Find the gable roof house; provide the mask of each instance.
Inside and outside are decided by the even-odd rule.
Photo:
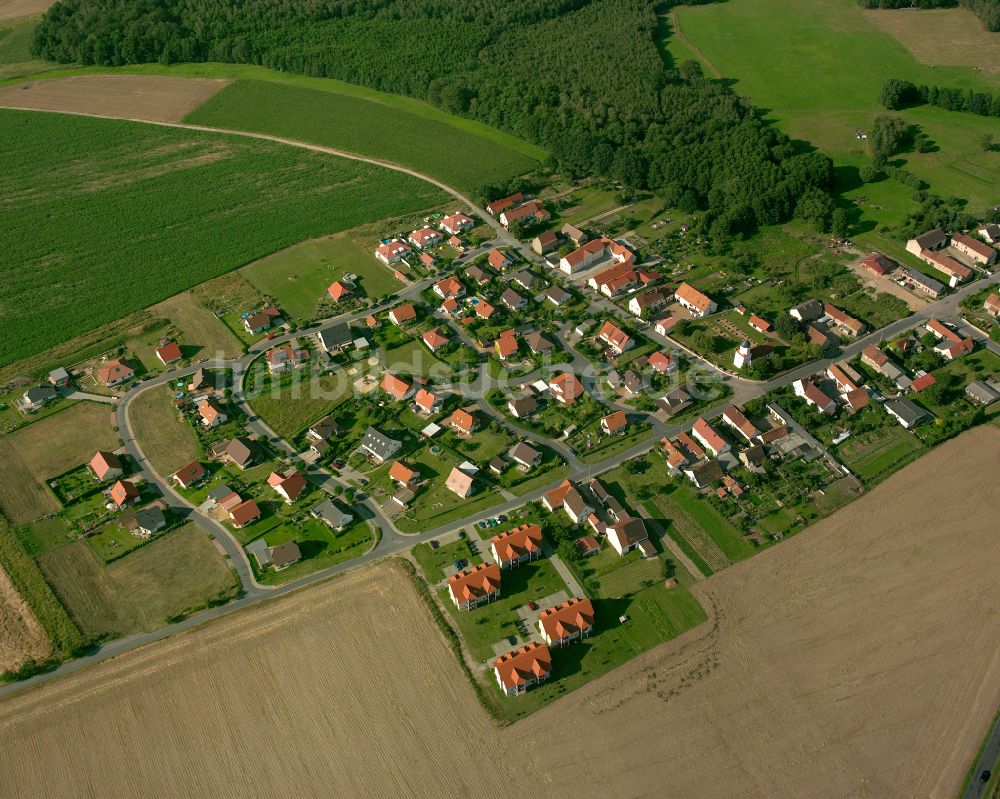
[[[985,241],[991,244],[995,244],[1000,243],[1000,224],[991,223],[987,223],[976,229],[977,235],[981,236]]]
[[[560,286],[553,285],[548,291],[545,296],[546,301],[557,307],[561,306],[572,299],[572,295]]]
[[[235,438],[220,443],[213,448],[213,454],[217,457],[231,463],[244,471],[255,457],[255,451],[250,441],[245,438]]]
[[[230,520],[234,527],[241,528],[261,517],[261,512],[255,501],[250,499],[229,508],[228,512]]]
[[[751,314],[748,321],[748,325],[755,330],[763,334],[768,332],[772,327],[771,323],[765,320],[761,317],[755,314]]]
[[[269,373],[274,374],[286,371],[292,367],[301,368],[307,365],[309,361],[309,351],[296,348],[290,343],[272,349],[267,352],[266,357]]]
[[[511,275],[510,280],[526,291],[533,291],[539,285],[540,281],[532,272],[523,269]]]
[[[25,412],[35,411],[46,403],[53,400],[59,396],[58,392],[51,384],[45,383],[28,389],[17,401],[17,405]]]
[[[430,414],[440,409],[442,402],[441,398],[425,388],[420,388],[417,392],[414,399],[414,403],[422,414]]]
[[[544,255],[558,248],[559,237],[555,231],[546,231],[541,233],[532,240],[531,245],[532,250],[538,255]]]
[[[345,297],[351,295],[354,291],[354,286],[340,280],[334,282],[327,288],[327,294],[334,302],[338,302]]]
[[[146,508],[138,510],[135,515],[136,527],[132,534],[139,538],[148,538],[166,526],[167,522],[163,511],[159,506],[154,504]]]
[[[469,217],[466,214],[459,212],[453,214],[445,217],[441,220],[440,227],[444,230],[453,235],[463,232],[472,228],[475,224],[474,220]]]
[[[888,413],[899,422],[900,425],[907,429],[911,429],[924,420],[931,418],[930,414],[922,408],[911,401],[904,398],[886,400],[883,406]]]
[[[525,342],[532,353],[537,355],[551,352],[554,348],[555,344],[539,332],[534,332],[525,335]]]
[[[449,416],[445,423],[450,428],[461,435],[466,436],[470,435],[476,429],[477,425],[476,417],[468,411],[459,407]]]
[[[702,317],[714,313],[717,308],[717,304],[707,296],[684,281],[676,288],[674,296],[676,301],[685,308],[695,317]]]
[[[464,285],[454,276],[448,276],[437,282],[433,286],[433,292],[443,299],[456,299],[465,296],[466,292]]]
[[[957,342],[950,342],[942,341],[933,349],[949,361],[974,351],[974,341],[970,338],[962,339]]]
[[[302,493],[306,486],[306,479],[302,473],[293,469],[284,476],[277,472],[272,472],[267,479],[267,483],[284,499],[285,503],[290,505],[294,503]]]
[[[156,357],[165,365],[178,361],[182,358],[182,353],[178,344],[173,341],[168,341],[155,350]]]
[[[833,323],[839,332],[846,336],[854,338],[864,331],[865,324],[829,303],[824,303],[824,313]]]
[[[494,673],[499,686],[506,695],[513,696],[525,693],[529,688],[548,679],[551,672],[551,655],[546,645],[532,642],[499,657],[493,663]]]
[[[625,514],[613,525],[608,525],[605,530],[608,542],[619,555],[623,556],[634,549],[639,548],[645,550],[642,542],[648,542],[648,535],[644,523],[641,518]]]
[[[203,426],[213,428],[225,423],[228,417],[225,413],[215,402],[210,399],[204,399],[198,404],[197,409],[199,415]]]
[[[851,368],[845,363],[834,363],[829,366],[826,371],[827,376],[836,384],[839,393],[846,394],[859,388],[855,378],[848,374],[847,369]]]
[[[424,249],[436,245],[444,240],[443,234],[428,225],[423,226],[425,227],[412,231],[408,238],[409,242],[420,249]]]
[[[523,192],[518,192],[490,203],[485,207],[488,213],[495,215],[515,206],[525,200],[525,196]]]
[[[519,349],[519,344],[514,329],[508,329],[500,334],[495,342],[494,347],[498,357],[501,361],[506,360],[516,354]]]
[[[644,293],[634,295],[630,300],[628,306],[629,311],[634,315],[638,317],[643,318],[648,311],[655,310],[666,304],[669,300],[670,296],[668,292],[661,288],[656,288]]]
[[[578,247],[587,242],[588,238],[587,234],[577,227],[569,223],[565,223],[560,231],[562,235],[569,239],[574,245]]]
[[[507,405],[509,412],[516,418],[525,418],[533,414],[538,409],[538,402],[533,396],[524,396],[523,397],[513,398],[509,399]]]
[[[440,333],[438,329],[431,329],[422,334],[422,339],[425,345],[433,352],[435,352],[449,343],[449,339]]]
[[[542,555],[542,532],[540,526],[536,524],[524,524],[493,537],[490,548],[494,561],[502,568],[514,568],[524,563],[539,559]]]
[[[68,371],[63,367],[57,367],[49,372],[47,380],[50,384],[58,388],[68,387],[70,383],[70,376]]]
[[[603,433],[607,435],[612,435],[624,432],[628,424],[627,417],[623,410],[618,410],[603,417],[600,422],[600,426]]]
[[[619,356],[629,349],[634,345],[634,340],[611,321],[605,321],[599,330],[597,335],[597,339],[602,342],[614,353]]]
[[[270,549],[269,553],[271,564],[276,571],[280,571],[300,560],[302,556],[301,551],[298,545],[295,541],[288,541]]]
[[[984,310],[994,318],[1000,318],[1000,294],[994,293],[990,293],[984,303]]]
[[[917,270],[910,268],[904,268],[904,274],[909,286],[913,289],[932,298],[938,298],[944,290],[944,284],[937,280],[927,276]]]
[[[617,264],[630,265],[634,264],[635,258],[634,253],[623,245],[603,235],[601,238],[589,241],[560,259],[559,266],[560,270],[568,275],[576,274],[609,257]]]
[[[474,307],[475,314],[482,319],[487,320],[495,313],[495,307],[487,301],[481,299]]]
[[[803,322],[807,322],[817,320],[823,315],[823,306],[817,299],[811,299],[793,307],[788,311],[789,315],[798,321]]]
[[[994,265],[997,259],[997,251],[992,247],[976,239],[961,233],[954,233],[951,237],[951,246],[973,261],[984,266]]]
[[[541,462],[543,456],[540,452],[524,442],[519,442],[512,447],[508,453],[508,457],[516,463],[528,469],[533,468]]]
[[[133,378],[135,373],[133,368],[120,359],[112,359],[107,361],[98,371],[98,377],[100,381],[109,387],[117,386]]]
[[[352,514],[342,509],[329,498],[328,497],[308,511],[312,517],[324,522],[333,530],[342,530],[352,523],[354,518]]]
[[[394,325],[399,326],[416,318],[416,312],[412,304],[407,303],[396,307],[390,311],[388,315],[390,320]]]
[[[861,266],[876,275],[881,276],[887,275],[894,271],[897,265],[896,263],[882,254],[874,252],[861,262]]]
[[[447,488],[461,498],[466,498],[472,494],[474,490],[474,476],[463,471],[457,467],[453,467],[445,483]]]
[[[649,367],[662,374],[667,374],[677,370],[677,364],[673,359],[670,353],[666,353],[661,351],[656,351],[650,355],[647,362]]]
[[[909,240],[906,245],[906,250],[912,254],[919,257],[923,251],[934,251],[944,249],[948,243],[948,237],[944,230],[938,228],[924,233]]]
[[[500,302],[514,312],[528,306],[528,300],[509,287],[502,292]]]
[[[719,461],[714,460],[699,461],[687,466],[683,469],[684,473],[693,484],[699,489],[707,487],[713,483],[722,479],[724,475]]]
[[[119,479],[112,487],[109,492],[109,496],[114,503],[119,507],[138,500],[140,495],[136,486],[130,481]]]
[[[1000,392],[993,385],[982,380],[978,380],[970,383],[965,389],[965,393],[969,398],[982,405],[987,406],[1000,399]]]
[[[390,458],[399,450],[402,445],[400,441],[390,438],[373,427],[369,427],[363,437],[359,449],[377,463],[382,463]]]
[[[338,426],[336,422],[329,414],[313,424],[307,429],[306,434],[307,438],[319,441],[326,441],[338,432]]]
[[[97,451],[91,460],[89,464],[91,470],[94,474],[98,481],[102,481],[116,479],[123,473],[122,463],[114,453],[106,451]]]
[[[539,615],[538,628],[543,641],[550,646],[564,646],[574,641],[588,637],[594,625],[595,615],[592,600],[585,598],[572,598],[558,605],[544,609]]]
[[[490,283],[493,277],[492,274],[482,269],[479,266],[473,265],[467,268],[464,273],[465,277],[471,280],[479,286],[481,287]]]
[[[405,243],[397,239],[394,239],[379,246],[375,252],[375,257],[386,265],[390,265],[398,262],[406,258],[412,253],[412,249]]]
[[[574,373],[567,372],[559,375],[549,381],[549,387],[555,399],[562,404],[569,405],[574,404],[579,397],[584,394],[584,387]]]
[[[815,408],[820,412],[829,415],[833,415],[836,411],[836,402],[825,394],[811,379],[798,379],[793,384],[793,388],[795,395],[801,397],[806,403],[806,404]]]
[[[724,452],[728,452],[731,448],[730,444],[726,441],[710,423],[700,416],[694,423],[692,430],[692,434],[713,456],[717,457]]]
[[[676,414],[688,407],[692,404],[693,400],[685,384],[670,391],[662,397],[656,400],[657,407],[663,411],[668,417]]]
[[[680,473],[680,468],[688,463],[688,459],[678,446],[671,442],[668,438],[664,437],[660,442],[664,457],[667,463],[669,472],[673,477]]]
[[[205,479],[209,474],[199,461],[192,461],[175,472],[171,477],[172,481],[184,489],[188,489]]]
[[[470,610],[480,605],[494,600],[500,595],[501,579],[501,570],[498,565],[483,563],[453,574],[449,579],[447,584],[449,595],[456,606],[460,610]]]
[[[574,523],[578,523],[586,517],[593,510],[585,501],[577,488],[570,480],[566,479],[556,488],[543,495],[542,502],[548,511],[553,512],[559,509],[563,509]]]
[[[414,388],[411,384],[388,372],[383,377],[380,387],[396,401],[402,401],[407,399],[414,394]]]
[[[761,433],[755,426],[744,414],[740,409],[733,405],[729,405],[724,411],[722,417],[723,421],[738,432],[749,442]]]
[[[327,325],[315,334],[317,341],[324,351],[328,353],[342,351],[351,344],[353,340],[349,325],[344,322]]]
[[[949,277],[949,285],[954,288],[960,283],[972,276],[973,270],[947,253],[929,250],[925,250],[920,253],[919,257],[924,261]]]
[[[543,222],[547,221],[551,218],[551,214],[541,203],[536,200],[532,200],[511,209],[503,211],[500,215],[499,220],[504,227],[509,229],[511,224],[518,221],[523,221],[528,223]]]

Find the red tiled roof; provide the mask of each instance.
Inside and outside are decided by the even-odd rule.
[[[539,622],[548,639],[552,641],[557,641],[593,626],[595,618],[594,608],[590,599],[582,598],[572,598],[560,604],[543,610],[539,616]]]
[[[495,309],[492,305],[482,299],[478,304],[475,305],[475,313],[480,317],[484,319],[489,319],[495,311]]]
[[[390,373],[385,373],[380,387],[396,400],[402,400],[408,393],[412,386],[404,380],[401,379]]]
[[[471,433],[475,425],[475,417],[470,413],[464,409],[458,408],[448,418],[447,425],[467,434]]]
[[[718,452],[722,451],[726,445],[725,439],[712,427],[710,423],[700,416],[693,425],[693,429],[703,441],[707,442],[708,446]]]
[[[122,469],[122,464],[118,457],[113,453],[105,451],[98,451],[92,459],[90,463],[91,468],[99,478],[97,479],[103,479],[109,470],[114,469]]]
[[[607,415],[602,418],[602,425],[609,433],[613,433],[623,429],[627,426],[627,418],[624,410],[619,410]]]
[[[878,366],[882,366],[888,363],[889,359],[887,355],[875,345],[870,345],[864,349],[863,356],[865,359]]]
[[[139,497],[139,491],[132,482],[124,480],[119,480],[113,486],[110,491],[110,497],[118,506],[122,506],[128,501]]]
[[[427,346],[434,350],[448,343],[449,339],[443,336],[438,330],[434,329],[424,333],[422,338]]]
[[[515,332],[512,329],[502,332],[495,343],[497,353],[502,360],[517,352],[519,346],[517,340]]]
[[[306,479],[302,473],[294,469],[284,476],[276,472],[272,472],[267,481],[269,485],[275,488],[280,487],[285,493],[291,501],[295,501],[306,486]]]
[[[506,532],[494,536],[491,541],[491,546],[496,553],[498,558],[502,562],[512,560],[530,553],[541,552],[542,546],[542,534],[541,527],[536,524],[524,524]]]
[[[885,256],[878,253],[872,253],[869,257],[862,261],[862,266],[879,275],[885,275],[893,271],[896,267],[896,263]]]
[[[751,314],[748,324],[761,332],[766,332],[771,329],[771,324],[767,321],[755,314]]]
[[[861,332],[864,326],[862,322],[854,318],[845,312],[829,303],[824,303],[824,313],[840,325],[847,328],[855,335]]]
[[[958,343],[963,339],[956,333],[936,319],[931,319],[926,324],[927,329],[934,333],[939,337],[953,343]]]
[[[158,358],[165,364],[178,360],[183,356],[180,348],[176,342],[171,341],[158,348],[156,351]]]
[[[704,294],[685,282],[682,282],[675,291],[675,296],[679,299],[696,308],[703,313],[707,312],[711,306],[712,300]]]
[[[578,397],[584,393],[584,387],[577,377],[572,373],[567,372],[559,375],[551,380],[549,384],[551,390],[560,393],[568,404],[572,404]]]
[[[437,401],[436,395],[426,389],[422,388],[417,391],[414,402],[425,411],[430,412],[434,407]]]
[[[524,195],[521,191],[507,197],[496,200],[485,206],[490,213],[499,213],[511,207],[520,202],[524,199]]]
[[[623,351],[628,345],[632,341],[631,337],[610,321],[606,321],[600,329],[597,335],[598,339],[604,341],[619,351]]]
[[[448,585],[453,595],[458,598],[461,603],[498,591],[501,583],[501,572],[498,565],[484,563],[454,574],[449,578]]]
[[[351,287],[340,281],[336,281],[328,287],[328,294],[333,300],[338,301],[343,297],[351,293]]]
[[[532,680],[544,679],[551,671],[551,657],[547,645],[536,643],[531,643],[495,659],[493,665],[505,690],[517,688]]]
[[[407,486],[416,476],[416,472],[403,464],[400,460],[396,460],[390,467],[388,474],[391,479],[401,483]]]
[[[228,512],[231,520],[235,525],[240,526],[260,517],[261,512],[255,501],[251,499],[243,502],[230,508]]]
[[[411,320],[416,317],[416,312],[412,304],[407,303],[396,307],[390,313],[395,321],[397,323]]]
[[[510,258],[501,250],[495,248],[490,251],[488,257],[488,263],[495,268],[501,269],[510,262]]]

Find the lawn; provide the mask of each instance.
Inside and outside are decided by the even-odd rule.
[[[4,110],[0,112],[0,137],[4,165],[5,229],[9,232],[0,276],[5,288],[7,334],[0,343],[0,364],[19,360],[162,300],[194,285],[298,242],[388,217],[440,204],[443,194],[421,180],[371,166],[266,142],[117,121]]]
[[[140,394],[129,404],[128,413],[136,441],[159,475],[167,476],[199,457],[198,443],[190,424],[181,418],[174,404],[172,394],[163,387],[154,387]]]
[[[293,380],[284,386],[276,383],[265,386],[259,396],[249,395],[249,406],[280,436],[286,439],[293,439],[306,428],[332,411],[351,394],[352,385],[343,369],[336,372],[317,376],[303,376],[300,381],[297,374],[292,375]]]
[[[242,347],[232,333],[198,298],[193,292],[183,292],[150,308],[150,313],[161,316],[171,322],[182,348],[197,349],[197,358],[234,358],[242,354]]]
[[[115,637],[157,628],[171,620],[209,605],[228,600],[238,593],[239,585],[234,572],[215,548],[209,535],[193,523],[189,523],[105,566],[86,543],[78,542],[47,552],[38,558],[39,567],[76,622],[87,636],[97,638]]]
[[[796,6],[793,14],[782,0],[729,0],[723,3],[677,8],[682,35],[670,35],[665,44],[677,60],[690,57],[684,37],[726,78],[735,79],[734,90],[767,112],[793,139],[806,140],[834,158],[842,176],[852,181],[858,167],[869,159],[853,131],[867,128],[881,111],[877,101],[884,79],[897,76],[921,84],[932,84],[994,92],[1000,81],[996,74],[967,67],[920,64],[900,42],[874,24],[855,0],[821,0]],[[978,141],[986,133],[1000,134],[999,120],[923,106],[899,113],[907,122],[919,126],[939,147],[938,152],[902,154],[903,167],[928,182],[935,193],[967,198],[976,206],[995,203],[995,186],[1000,176],[1000,152],[984,153]],[[853,187],[847,197],[864,197],[865,229],[898,222],[913,206],[910,190],[893,181]],[[880,237],[872,232],[872,243]]]
[[[456,560],[463,559],[473,566],[482,562],[482,558],[471,551],[467,538],[460,538],[453,542],[434,548],[428,543],[417,544],[410,552],[423,571],[425,579],[433,585],[443,580],[445,576],[443,570],[445,566],[453,565]]]
[[[585,444],[573,439],[579,450],[579,460],[584,463],[593,463],[606,460],[637,445],[647,439],[651,433],[650,425],[636,423],[629,426],[624,435],[608,436],[599,434],[598,428],[594,426],[589,432],[598,439],[596,444],[589,448]]]
[[[410,340],[405,343],[385,350],[385,366],[387,371],[403,375],[434,376],[444,377],[450,375],[452,370],[430,352],[422,343],[415,340]]]
[[[241,274],[263,294],[273,297],[281,308],[295,320],[309,320],[314,318],[330,284],[349,273],[357,276],[356,284],[365,295],[373,299],[380,299],[397,291],[402,286],[388,269],[346,235],[339,234],[300,243],[262,259],[242,269]]]
[[[359,557],[372,547],[372,529],[367,522],[358,520],[343,531],[335,531],[323,522],[309,518],[295,523],[286,523],[267,532],[263,537],[270,548],[295,539],[303,556],[301,560],[280,571],[269,570],[258,576],[264,584],[279,584],[286,583],[328,567]],[[305,506],[314,504],[318,501],[314,499]],[[256,568],[255,558],[250,558]]]
[[[15,533],[26,553],[32,557],[36,557],[60,546],[78,540],[78,535],[59,515],[32,522],[15,528]]]
[[[493,140],[482,137],[430,118],[413,115],[364,98],[317,89],[292,86],[257,80],[236,80],[188,116],[186,122],[269,133],[338,148],[410,167],[465,190],[532,171],[538,167],[538,161]]]

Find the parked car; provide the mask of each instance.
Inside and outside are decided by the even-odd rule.
[[[454,568],[455,566],[456,571],[460,571],[465,568],[468,564],[466,560],[462,559],[457,559],[454,563]]]
[[[432,549],[436,549],[440,546],[437,540],[433,540],[429,541],[429,545]]]
[[[536,601],[531,601],[528,603],[529,609],[533,611],[538,609],[538,605]]]

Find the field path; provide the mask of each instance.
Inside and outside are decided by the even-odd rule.
[[[670,22],[673,28],[673,33],[708,69],[714,78],[718,79],[722,79],[722,73],[704,53],[689,39],[684,35],[680,22],[678,12],[678,8],[674,7],[669,13]]]

